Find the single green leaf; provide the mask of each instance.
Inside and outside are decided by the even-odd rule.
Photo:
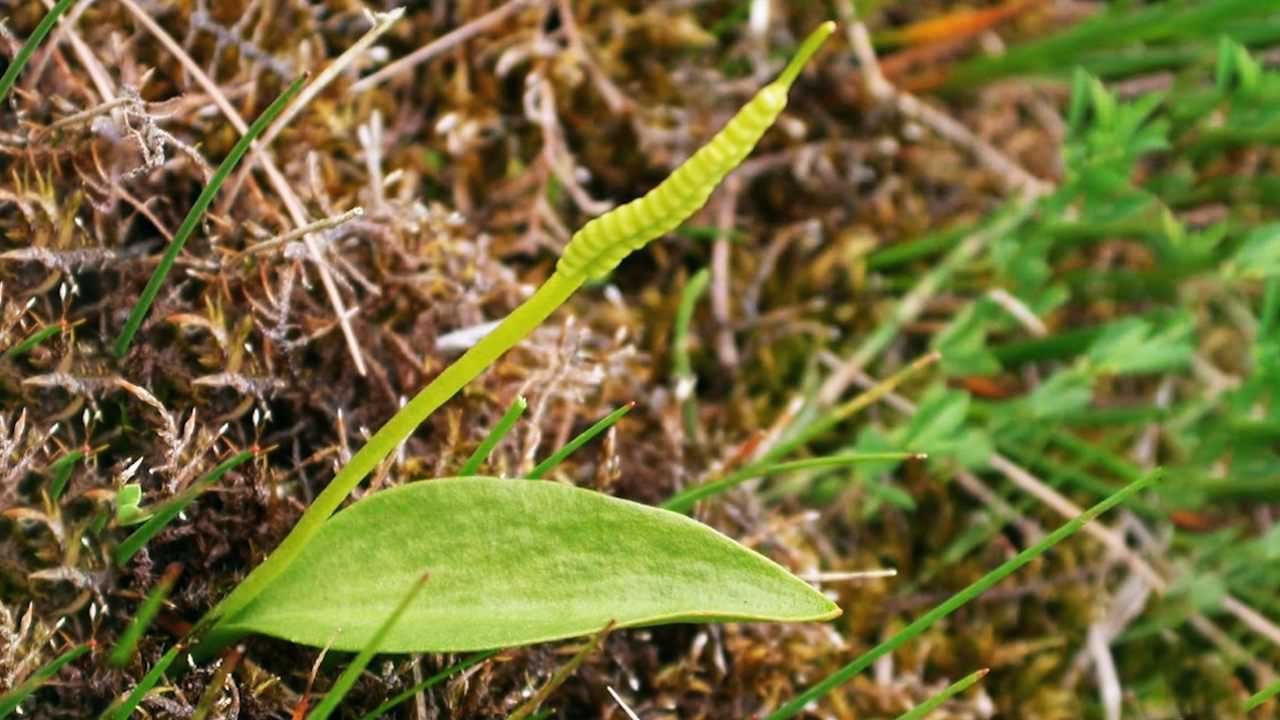
[[[678,622],[739,621],[817,621],[837,617],[840,609],[821,594],[773,562],[683,515],[552,482],[487,478],[452,478],[411,484],[371,495],[331,518],[287,569],[242,611],[223,619],[219,633],[262,633],[305,644],[352,651],[364,648],[416,578],[427,571],[432,579],[381,644],[382,652],[455,652],[514,646],[596,633],[613,620],[617,628]]]

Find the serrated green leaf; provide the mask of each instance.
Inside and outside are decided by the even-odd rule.
[[[452,478],[411,484],[369,496],[330,519],[295,561],[246,608],[223,621],[222,630],[231,634],[257,632],[305,644],[352,651],[364,647],[416,578],[427,572],[431,580],[381,644],[382,652],[452,652],[514,646],[578,636],[598,631],[611,621],[622,627],[678,622],[737,621],[818,621],[838,616],[840,610],[824,596],[771,561],[685,516],[553,482],[486,478]]]

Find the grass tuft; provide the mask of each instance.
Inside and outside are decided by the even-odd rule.
[[[510,431],[527,408],[527,400],[522,396],[517,396],[501,418],[459,470],[457,474],[462,477],[475,475],[496,446]]]

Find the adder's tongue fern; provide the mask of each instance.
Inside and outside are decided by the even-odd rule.
[[[630,253],[675,228],[699,209],[726,174],[740,164],[786,106],[788,90],[806,63],[834,31],[835,24],[828,21],[811,34],[778,79],[764,88],[707,144],[650,193],[588,222],[572,237],[551,277],[529,298],[491,332],[443,372],[388,421],[350,460],[313,502],[281,545],[210,614],[215,617],[229,616],[246,606],[286,567],[350,492],[436,409],[534,329],[589,278],[603,277]]]

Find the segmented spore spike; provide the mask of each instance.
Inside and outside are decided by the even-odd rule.
[[[575,280],[602,277],[618,265],[628,254],[676,227],[703,206],[724,177],[744,160],[786,106],[788,90],[804,65],[834,30],[834,23],[827,22],[810,35],[779,78],[762,89],[707,143],[658,186],[642,197],[625,204],[590,221],[572,236],[557,265],[557,272]]]

